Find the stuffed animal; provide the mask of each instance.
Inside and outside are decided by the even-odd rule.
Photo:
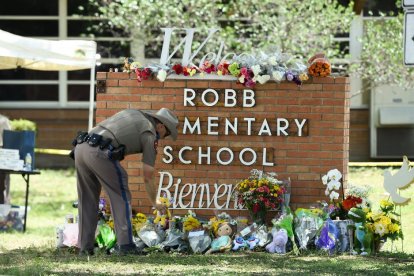
[[[275,253],[284,254],[286,253],[286,246],[288,239],[287,231],[284,229],[280,229],[280,230],[276,232],[276,231],[272,233],[273,239],[271,243],[270,243],[266,246],[266,250],[271,253]]]
[[[260,240],[256,237],[257,236],[252,235],[247,239],[247,243],[248,245],[250,250],[252,250],[256,247]]]
[[[124,60],[123,72],[127,72],[127,73],[131,72],[131,65],[134,61],[133,58],[129,57],[125,57]]]
[[[366,214],[362,209],[358,208],[351,208],[348,213],[348,217],[355,223],[354,246],[352,253],[355,255],[359,254],[363,256],[371,254],[372,250],[373,242],[373,234],[367,229],[365,225],[366,219]]]
[[[216,252],[224,252],[229,251],[232,247],[232,240],[231,235],[232,237],[233,231],[232,226],[227,222],[222,222],[224,223],[220,223],[216,234],[218,236],[212,241],[211,246],[211,248],[205,253],[208,254]]]
[[[168,223],[171,218],[171,214],[168,208],[170,205],[170,203],[167,197],[160,197],[160,199],[159,199],[162,205],[163,205],[166,207],[166,211],[163,215],[160,211],[156,210],[155,210],[153,214],[157,216],[155,218],[154,220],[154,224],[158,224],[162,229],[167,229],[168,227]]]
[[[242,237],[236,237],[233,242],[233,246],[232,250],[234,251],[238,251],[240,249],[242,250],[248,248],[249,246],[246,240]]]

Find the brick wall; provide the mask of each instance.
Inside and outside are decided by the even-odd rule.
[[[98,72],[97,79],[106,81],[105,92],[97,94],[97,102],[96,119],[97,123],[123,109],[129,108],[148,110],[157,110],[163,106],[175,111],[180,121],[179,135],[177,141],[161,140],[156,166],[157,170],[170,172],[174,177],[174,184],[180,177],[182,186],[186,183],[234,184],[249,175],[250,170],[254,168],[277,173],[279,179],[292,179],[291,207],[308,206],[321,199],[327,199],[320,179],[328,170],[336,168],[342,172],[346,184],[349,155],[349,79],[345,77],[314,78],[299,87],[292,83],[284,82],[279,84],[273,83],[258,85],[254,88],[256,103],[254,107],[243,107],[239,98],[237,107],[225,107],[221,100],[224,89],[234,89],[239,95],[246,88],[232,80],[206,80],[182,79],[168,80],[163,83],[156,80],[149,80],[138,83],[132,74]],[[133,155],[126,158],[122,163],[129,173],[129,185],[132,195],[133,210],[149,214],[151,210],[143,182],[141,155]],[[197,147],[211,147],[212,157],[221,148],[226,147],[232,149],[236,158],[241,150],[247,147],[258,151],[258,162],[251,166],[244,166],[238,159],[226,166],[218,164],[213,157],[210,165],[197,165]],[[205,135],[208,116],[219,116],[219,126],[213,129],[222,133],[224,119],[253,117],[257,122],[252,124],[253,134],[247,136],[245,124],[239,124],[239,135]],[[276,118],[286,118],[290,123],[295,118],[308,120],[304,132],[304,136],[299,137],[292,126],[291,136],[278,136],[273,132]],[[209,88],[216,90],[220,95],[220,103],[212,107],[204,106],[198,98],[202,92]],[[192,121],[200,118],[202,134],[182,134],[184,117]],[[196,106],[184,106],[184,88],[194,89],[197,93]],[[192,164],[184,164],[176,158],[177,152],[185,146],[193,147],[194,151],[188,152],[185,158],[191,160]],[[162,160],[164,146],[172,146],[175,159],[171,164],[165,164]],[[257,133],[264,119],[268,120],[272,130],[272,136],[258,136]],[[262,166],[262,148],[267,148],[267,160],[274,162],[274,167]],[[213,214],[212,210],[198,210],[197,214]],[[186,210],[176,211],[183,214]],[[158,187],[159,176],[156,181]]]

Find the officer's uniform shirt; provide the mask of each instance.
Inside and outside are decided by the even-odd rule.
[[[125,155],[140,153],[143,153],[143,162],[148,165],[154,166],[157,152],[157,148],[158,142],[154,118],[149,116],[138,110],[128,109],[129,110],[124,110],[105,120],[100,123],[89,132],[101,135],[106,138],[111,138],[113,147],[117,147],[122,144],[126,147],[125,151]]]

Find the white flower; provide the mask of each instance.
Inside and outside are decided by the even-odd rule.
[[[336,169],[334,169],[329,171],[328,171],[327,175],[329,179],[333,179],[337,181],[339,181],[342,177],[342,175],[340,171]]]
[[[327,185],[327,189],[330,190],[334,190],[335,182],[333,181],[329,181]]]
[[[253,72],[254,76],[256,76],[260,73],[261,69],[260,70],[260,65],[255,65],[251,67],[251,69]]]
[[[336,191],[337,190],[340,188],[341,184],[339,181],[334,180],[333,183],[334,181],[333,186]]]
[[[284,77],[284,73],[283,73],[279,71],[274,71],[273,73],[272,71],[272,76],[274,80],[278,82],[282,81],[283,77]]]
[[[274,65],[273,66],[277,65],[277,61],[275,56],[271,56],[273,57],[270,57],[268,61],[269,61],[270,65]]]
[[[325,191],[325,195],[328,196],[329,195],[329,191],[328,187]]]
[[[167,72],[164,70],[162,69],[158,71],[157,78],[159,81],[164,82],[167,76]]]
[[[245,81],[245,79],[244,75],[241,75],[239,78],[239,82],[242,83],[246,82]]]
[[[328,177],[329,176],[325,175],[322,177],[322,181],[323,185],[327,185],[328,181]]]
[[[375,233],[380,234],[378,235],[383,236],[386,232],[386,228],[384,224],[380,223],[376,223],[374,224],[375,228]]]
[[[330,194],[330,198],[331,200],[335,200],[339,198],[339,193],[338,193],[334,191],[333,190]]]
[[[267,82],[270,78],[270,76],[268,75],[262,75],[260,76],[261,75],[257,76],[257,82],[260,82],[258,83],[263,84]]]

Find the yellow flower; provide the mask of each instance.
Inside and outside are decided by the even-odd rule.
[[[392,203],[387,200],[381,200],[380,203],[380,207],[385,209],[386,208],[394,205],[392,204],[394,203]]]
[[[381,216],[380,221],[380,223],[385,224],[383,225],[388,226],[390,223],[391,225],[391,219],[389,217],[385,216]]]
[[[397,224],[390,224],[389,226],[388,224],[388,229],[390,233],[395,233],[399,231],[400,230],[400,226]]]
[[[139,223],[143,223],[147,221],[147,218],[145,214],[141,213],[137,213],[136,216],[136,222]]]
[[[366,215],[366,219],[368,219],[372,218],[372,214],[373,216],[372,212],[368,212]]]

